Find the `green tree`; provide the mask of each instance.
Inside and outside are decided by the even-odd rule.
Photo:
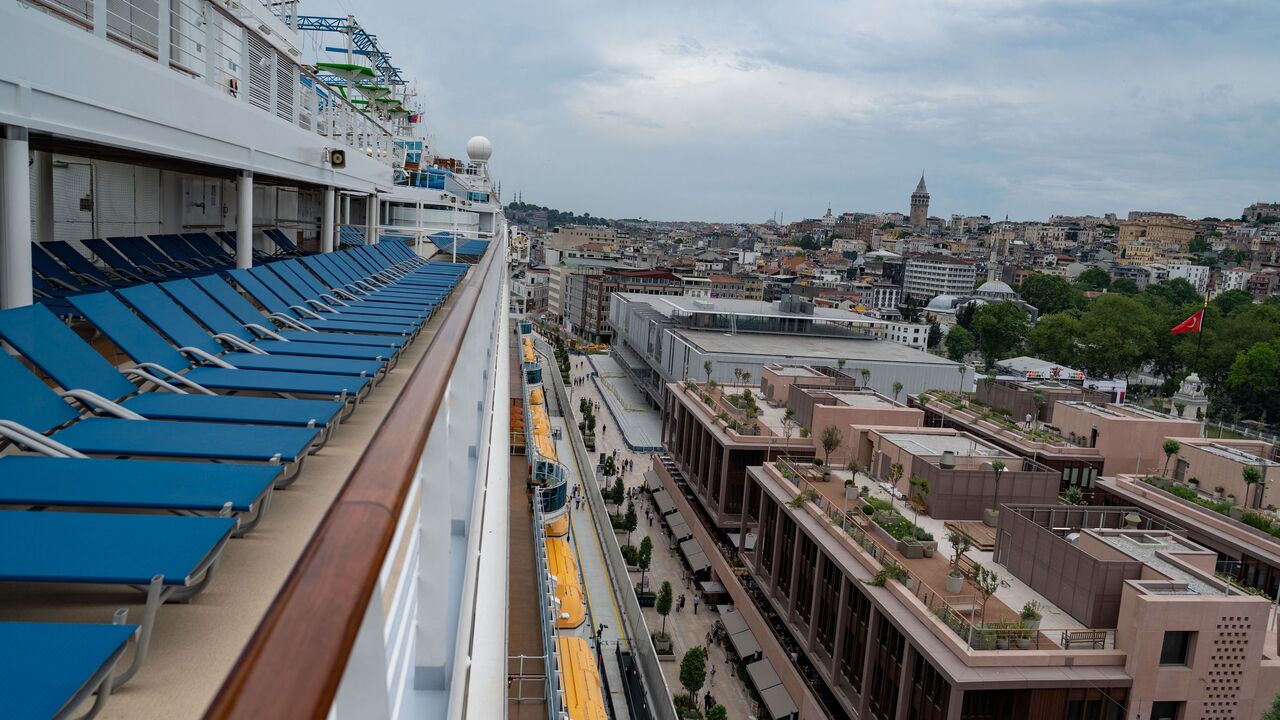
[[[1183,278],[1176,278],[1167,282],[1148,285],[1143,291],[1141,295],[1164,300],[1170,307],[1180,307],[1192,305],[1202,305],[1203,297],[1190,282]]]
[[[673,602],[673,591],[670,581],[663,581],[655,603],[655,611],[663,618],[662,625],[662,633],[665,634],[665,627],[667,618],[671,611]]]
[[[927,349],[934,349],[942,342],[943,334],[940,326],[936,320],[930,319],[929,324],[929,328],[926,345]]]
[[[981,620],[985,625],[985,609],[990,598],[999,589],[1000,577],[996,572],[987,569],[980,564],[975,563],[971,574],[971,580],[981,599]]]
[[[1089,376],[1105,378],[1116,377],[1137,369],[1151,356],[1155,348],[1154,331],[1155,319],[1147,308],[1135,299],[1113,294],[1106,294],[1095,299],[1081,318],[1079,332],[1079,363]]]
[[[1236,310],[1253,304],[1253,297],[1248,291],[1237,289],[1233,289],[1219,294],[1213,298],[1210,304],[1214,306],[1224,316],[1229,316]]]
[[[621,506],[621,505],[625,498],[625,489],[620,475],[615,481],[610,492],[610,501],[616,506]]]
[[[1254,502],[1250,502],[1250,498],[1253,488],[1261,482],[1262,476],[1261,472],[1257,466],[1247,465],[1242,468],[1242,479],[1246,486],[1246,491],[1245,498],[1247,508],[1261,503]]]
[[[1111,279],[1109,274],[1104,270],[1097,268],[1089,268],[1082,272],[1075,281],[1075,284],[1084,290],[1107,290],[1111,284]]]
[[[926,499],[931,490],[931,486],[928,479],[914,475],[912,475],[909,480],[910,499],[915,511],[915,522],[918,526],[919,514],[921,507],[925,505]]]
[[[716,704],[706,713],[706,720],[728,720],[728,710],[724,705]]]
[[[708,385],[710,383],[713,366],[712,362],[709,360],[705,361],[703,366],[706,376]]]
[[[961,362],[965,356],[976,348],[976,344],[973,335],[961,325],[955,325],[946,335],[944,341],[948,358],[956,362]]]
[[[982,355],[987,367],[992,367],[998,359],[1012,355],[1021,346],[1028,327],[1027,316],[1013,303],[1005,301],[998,303],[980,306],[975,312],[972,329],[977,348]]]
[[[1278,693],[1274,699],[1271,706],[1262,717],[1261,720],[1280,720],[1280,693]]]
[[[1251,418],[1261,417],[1264,413],[1274,418],[1280,410],[1280,367],[1280,338],[1269,342],[1258,342],[1238,356],[1232,364],[1226,382],[1233,403]]]
[[[626,511],[623,520],[622,527],[628,534],[627,541],[630,545],[632,534],[638,525],[638,516],[633,502],[628,501]]]
[[[994,491],[993,496],[992,511],[999,512],[999,499],[1001,479],[1006,469],[1006,464],[1001,460],[997,459],[990,463],[992,470],[995,475]]]
[[[1178,441],[1171,439],[1166,439],[1162,445],[1162,450],[1166,457],[1166,461],[1162,472],[1162,476],[1167,476],[1169,463],[1172,457],[1180,452],[1181,445]]]
[[[829,468],[830,464],[830,454],[834,451],[839,448],[842,443],[842,436],[838,427],[832,425],[825,428],[822,433],[821,442],[824,452],[824,462]]]
[[[1077,340],[1080,330],[1080,321],[1073,314],[1060,313],[1042,317],[1028,332],[1026,340],[1029,355],[1074,368],[1078,360]]]
[[[696,693],[702,688],[706,678],[706,656],[704,650],[701,646],[694,646],[685,653],[680,664],[679,678],[682,685],[691,697],[696,697]]]
[[[899,381],[895,381],[892,386],[894,400],[897,401],[900,394],[904,387],[903,383]]]
[[[1063,278],[1045,273],[1035,272],[1028,275],[1018,289],[1023,300],[1037,308],[1041,314],[1052,314],[1078,308],[1083,304],[1084,299],[1079,289]]]
[[[637,566],[640,567],[642,575],[640,583],[641,587],[645,587],[645,575],[651,564],[652,558],[653,543],[651,537],[645,536],[641,541],[637,555]]]
[[[862,368],[859,372],[862,378],[864,387],[869,384],[869,380],[871,376],[871,370],[866,368]]]
[[[1118,278],[1110,284],[1109,292],[1116,293],[1128,296],[1135,296],[1140,292],[1136,281],[1130,278]]]

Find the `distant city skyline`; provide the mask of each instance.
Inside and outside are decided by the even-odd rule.
[[[1235,217],[1250,202],[1280,200],[1279,56],[1268,34],[1280,24],[1280,4],[1246,1],[1221,4],[1133,1],[1076,4],[1031,0],[846,4],[809,2],[768,5],[650,3],[627,9],[591,5],[498,3],[488,9],[484,32],[476,32],[473,7],[314,0],[305,12],[343,14],[350,8],[397,53],[393,60],[421,79],[428,126],[443,153],[460,155],[467,137],[483,133],[495,143],[493,167],[509,197],[519,190],[530,202],[608,217],[759,222],[780,211],[789,218],[819,217],[826,208],[909,212],[909,197],[923,167],[928,178],[933,216],[955,213],[1024,219],[1161,209],[1191,216]],[[402,22],[409,11],[423,16],[421,24]]]

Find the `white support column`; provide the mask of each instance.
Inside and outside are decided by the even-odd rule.
[[[183,231],[183,176],[178,172],[167,170],[160,170],[160,223],[161,231],[165,233],[179,233]]]
[[[253,239],[253,173],[248,171],[242,171],[237,183],[237,226],[236,267],[242,269],[252,268],[253,259],[252,251]]]
[[[28,168],[28,131],[26,127],[0,126],[0,310],[29,305],[33,302],[32,280],[30,179]]]
[[[366,199],[366,242],[371,245],[377,243],[377,233],[379,206],[378,195],[376,193],[369,195]]]
[[[342,223],[350,226],[352,217],[351,212],[351,195],[343,193],[343,202]]]
[[[327,186],[324,190],[323,203],[323,209],[321,223],[321,253],[329,253],[334,251],[335,213],[335,189]]]
[[[37,242],[46,242],[54,239],[53,178],[52,153],[44,151],[37,151],[32,153],[33,159],[32,170],[34,174],[35,208],[35,228],[33,240]]]

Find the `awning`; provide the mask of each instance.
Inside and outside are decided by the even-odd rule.
[[[645,487],[651,491],[656,492],[663,489],[663,485],[661,479],[651,470],[649,470],[644,473]]]
[[[736,634],[748,629],[747,623],[744,617],[730,606],[722,606],[727,609],[722,609],[720,618],[721,622],[725,628],[726,633],[730,635]]]
[[[738,656],[745,660],[749,660],[757,656],[762,652],[762,648],[750,630],[744,630],[744,631],[734,634],[728,636],[730,642]]]
[[[667,516],[665,520],[670,530],[672,537],[679,542],[692,537],[692,533],[687,523],[681,514],[678,511]]]
[[[780,678],[771,663],[766,659],[762,659],[746,666],[747,673],[758,692],[762,693],[767,689],[781,684]]]
[[[756,545],[757,537],[755,533],[748,533],[746,537],[746,544],[745,549],[743,546],[741,533],[731,532],[727,534],[732,546],[740,550],[754,551]]]
[[[710,564],[706,556],[697,540],[692,538],[684,541],[680,545],[681,553],[685,558],[693,572],[696,572],[710,568]]]
[[[660,490],[652,494],[653,501],[659,511],[660,515],[668,515],[676,510],[674,503],[670,496],[666,490]]]
[[[780,684],[759,693],[769,716],[775,720],[785,720],[793,717],[797,714],[798,709],[785,687]]]

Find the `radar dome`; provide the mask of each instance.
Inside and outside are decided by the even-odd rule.
[[[482,136],[474,136],[466,143],[466,150],[470,160],[477,163],[484,163],[488,161],[491,156],[493,151],[492,144],[488,139]]]

